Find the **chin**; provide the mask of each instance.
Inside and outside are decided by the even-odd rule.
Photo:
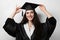
[[[29,19],[27,20],[32,21],[34,19]]]

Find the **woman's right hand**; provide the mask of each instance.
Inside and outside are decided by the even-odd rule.
[[[16,6],[16,10],[15,8],[12,13],[9,17],[9,18],[13,19],[15,15],[21,11],[21,7],[19,5],[17,8]]]
[[[17,7],[16,8],[16,12],[14,13],[19,13],[21,11],[21,7],[19,6]]]

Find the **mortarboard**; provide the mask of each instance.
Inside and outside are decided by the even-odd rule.
[[[36,7],[40,5],[38,4],[37,4],[26,2],[21,8],[21,9],[28,10],[35,10]],[[23,10],[22,12],[22,17],[23,15]]]

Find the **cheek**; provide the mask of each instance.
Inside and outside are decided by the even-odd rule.
[[[28,15],[30,14],[26,14],[26,17],[30,16]]]
[[[29,21],[29,14],[26,14],[26,17]]]
[[[34,14],[32,14],[30,15],[34,17]]]

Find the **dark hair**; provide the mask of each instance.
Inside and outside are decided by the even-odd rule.
[[[32,21],[33,24],[35,24],[39,23],[40,25],[40,21],[36,12],[35,11],[36,10],[33,10],[34,12],[34,17]],[[29,21],[28,20],[26,17],[26,11],[21,22],[21,24],[25,24]]]
[[[35,35],[40,36],[42,32],[42,28],[41,23],[36,12],[35,11],[36,10],[33,10],[34,12],[34,17],[32,21],[32,23],[33,23],[35,27],[38,32],[35,33],[37,34]],[[22,25],[27,23],[28,21],[28,19],[26,17],[26,13],[25,13],[21,22]]]

